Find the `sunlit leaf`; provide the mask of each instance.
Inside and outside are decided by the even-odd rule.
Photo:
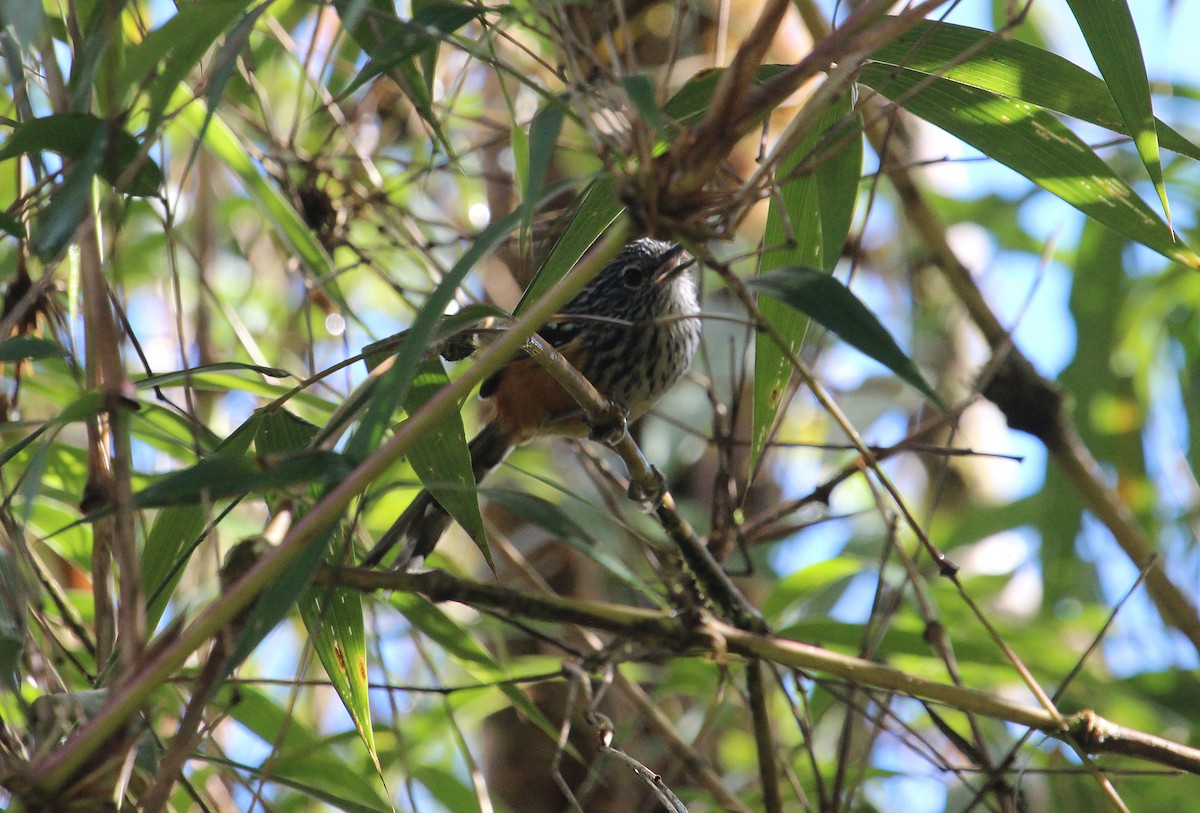
[[[139,388],[163,387],[175,384],[188,383],[196,377],[208,373],[234,371],[248,371],[274,378],[291,378],[292,374],[283,369],[239,362],[220,362],[181,370],[141,377],[134,380],[134,385]]]
[[[840,256],[851,221],[862,163],[862,143],[859,120],[852,114],[850,94],[844,94],[822,111],[817,126],[782,161],[776,173],[780,192],[771,199],[759,262],[760,273],[799,264],[832,271]],[[752,467],[760,459],[779,413],[793,370],[787,357],[768,335],[759,334],[755,340],[754,406],[751,453]],[[802,312],[769,298],[759,303],[763,314],[796,351],[803,342],[809,320]],[[806,109],[801,115],[815,115]]]
[[[1124,131],[1132,135],[1134,143],[1160,198],[1168,224],[1170,220],[1170,209],[1164,183],[1150,89],[1140,42],[1129,7],[1124,0],[1097,2],[1090,0],[1067,0],[1125,124]]]
[[[299,609],[316,651],[332,683],[374,762],[377,773],[381,773],[371,717],[368,690],[367,653],[361,598],[359,592],[337,587],[317,586],[308,588],[299,599]]]
[[[1022,101],[905,69],[892,69],[869,64],[860,75],[860,80],[913,113],[959,138],[1102,223],[1173,260],[1193,268],[1200,268],[1200,257],[1176,238],[1167,226],[1124,181],[1077,136],[1048,111]]]
[[[161,119],[172,96],[220,36],[242,15],[251,0],[206,0],[205,2],[181,5],[173,15],[136,45],[128,50],[117,85],[124,91],[131,90],[144,83],[148,83],[148,130],[153,131]]]
[[[873,61],[902,67],[1017,99],[1119,132],[1131,135],[1104,81],[1060,56],[1015,39],[998,36],[993,32],[937,21],[921,21],[910,31],[893,41],[883,45],[870,56]],[[1156,121],[1160,146],[1200,161],[1200,148],[1161,121]]]

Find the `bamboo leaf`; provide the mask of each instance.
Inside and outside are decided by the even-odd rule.
[[[460,412],[452,409],[434,428],[417,439],[410,450],[408,460],[423,484],[452,517],[467,531],[490,567],[495,568],[488,548],[483,520],[480,513],[471,457]],[[413,414],[450,381],[439,358],[431,358],[421,364],[405,402],[406,411]]]
[[[771,199],[763,241],[764,249],[759,258],[759,273],[795,265],[805,265],[833,272],[849,229],[861,171],[862,147],[858,120],[852,113],[850,94],[845,94],[819,113],[821,122],[783,161],[775,174],[780,179],[779,193]],[[758,334],[755,347],[754,404],[751,452],[753,467],[758,463],[783,405],[784,396],[793,371],[788,358],[769,336]],[[762,313],[788,342],[793,351],[800,347],[808,327],[808,316],[776,299],[760,301]],[[822,142],[845,136],[841,122],[855,127],[851,141],[843,146],[824,145],[832,154],[816,156]],[[800,115],[815,115],[807,110]]]
[[[0,341],[0,363],[30,360],[62,355],[64,351],[56,341],[46,338],[24,335]]]
[[[1028,102],[1132,137],[1104,81],[1060,56],[1014,39],[1002,38],[993,32],[937,21],[922,21],[907,33],[878,49],[871,57],[872,61],[904,68]],[[1161,147],[1200,161],[1200,148],[1163,122],[1155,121]]]
[[[225,32],[245,10],[249,0],[206,0],[206,2],[181,5],[173,16],[151,32],[136,46],[129,49],[118,80],[118,87],[124,91],[133,90],[148,79],[148,132],[155,131],[173,95],[221,34]]]
[[[1159,196],[1168,224],[1170,220],[1170,208],[1164,183],[1150,89],[1141,47],[1129,7],[1124,0],[1067,0],[1125,125],[1124,131],[1132,135],[1135,145]]]
[[[142,147],[136,138],[108,121],[89,114],[65,113],[22,122],[15,127],[9,139],[0,149],[0,162],[22,155],[50,151],[89,168],[85,174],[90,182],[91,175],[96,174],[115,187],[138,158]],[[153,160],[145,157],[123,191],[136,197],[156,194],[163,181],[162,171]]]
[[[166,475],[135,495],[135,504],[140,508],[181,505],[199,502],[204,494],[213,499],[241,496],[250,493],[338,481],[348,473],[351,467],[346,457],[338,453],[322,450],[309,450],[292,454],[251,457],[229,454],[212,455],[185,469]]]
[[[344,588],[320,586],[307,588],[299,598],[298,606],[314,647],[337,693],[348,713],[374,764],[377,774],[382,775],[370,713],[366,642],[360,593]]]
[[[1182,243],[1146,204],[1092,149],[1048,111],[1023,101],[907,69],[868,65],[860,75],[860,80],[919,117],[943,129],[1020,174],[1096,220],[1175,261],[1192,268],[1200,268],[1200,257]]]
[[[941,408],[941,402],[916,367],[870,310],[844,285],[825,272],[810,268],[794,266],[764,274],[746,281],[747,285],[804,313],[857,349],[886,366]]]

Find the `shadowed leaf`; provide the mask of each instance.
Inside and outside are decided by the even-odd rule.
[[[890,369],[940,407],[942,403],[916,367],[870,310],[843,284],[824,272],[803,267],[781,269],[746,280],[747,286],[775,298],[804,313],[849,344]]]

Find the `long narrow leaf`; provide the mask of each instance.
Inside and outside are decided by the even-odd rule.
[[[95,173],[114,186],[133,164],[141,150],[141,146],[135,137],[107,121],[90,114],[65,113],[23,122],[14,129],[9,139],[0,150],[0,162],[25,154],[49,151],[78,162],[95,161]],[[123,191],[134,196],[154,195],[163,181],[163,172],[154,161],[146,158]]]
[[[172,96],[221,34],[227,30],[249,5],[249,0],[206,0],[206,2],[184,5],[158,28],[152,31],[137,45],[129,50],[117,82],[122,92],[137,88],[148,76],[152,76],[148,94],[148,131],[153,132],[159,123]]]
[[[851,116],[851,99],[847,93],[820,113],[821,123],[783,160],[776,174],[781,180],[778,194],[772,198],[764,234],[764,250],[760,256],[759,273],[794,265],[805,265],[831,272],[840,255],[850,223],[861,170],[862,148],[857,128],[851,141],[820,161],[808,171],[791,178],[812,156],[823,136],[839,134],[832,129],[840,121]],[[793,371],[787,357],[768,335],[758,334],[755,346],[754,404],[751,451],[752,467],[759,461],[783,403],[783,398]],[[768,299],[759,303],[763,314],[794,350],[800,346],[808,326],[808,316],[778,300]],[[806,110],[801,115],[814,115]]]
[[[886,366],[940,407],[942,403],[916,367],[870,310],[845,286],[828,274],[816,269],[801,267],[791,267],[778,270],[747,280],[748,286],[777,299],[804,313],[857,349]]]
[[[1183,265],[1200,269],[1200,257],[1180,241],[1154,212],[1091,148],[1048,111],[1015,99],[907,69],[868,65],[860,75],[860,81],[918,116],[943,129],[1020,174],[1100,222]]]
[[[172,597],[176,586],[206,524],[205,507],[199,503],[165,507],[158,511],[146,539],[140,573],[143,593],[146,597],[147,624],[151,628],[157,624]],[[241,456],[248,450],[262,417],[262,412],[256,411],[220,444],[218,450],[221,454]]]
[[[1104,81],[1060,56],[1014,39],[1003,38],[993,32],[941,22],[923,21],[901,37],[880,47],[871,57],[872,61],[902,67],[1017,99],[1128,135],[1123,119]],[[1155,124],[1161,146],[1200,161],[1200,148],[1160,120]]]
[[[1124,0],[1067,0],[1122,118],[1160,198],[1168,224],[1170,220],[1170,208],[1164,183],[1150,89],[1140,42],[1129,7]]]
[[[433,430],[419,437],[410,450],[408,458],[418,476],[437,500],[468,533],[479,549],[490,567],[494,567],[487,544],[483,520],[479,508],[470,454],[460,413],[452,410]],[[405,402],[405,408],[410,414],[420,408],[442,387],[450,382],[440,359],[432,358],[421,365]]]

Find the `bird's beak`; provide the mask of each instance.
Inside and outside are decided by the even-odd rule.
[[[653,286],[657,287],[668,283],[682,273],[694,263],[694,258],[684,250],[682,245],[676,244],[665,254],[659,267],[655,273],[652,282]]]

